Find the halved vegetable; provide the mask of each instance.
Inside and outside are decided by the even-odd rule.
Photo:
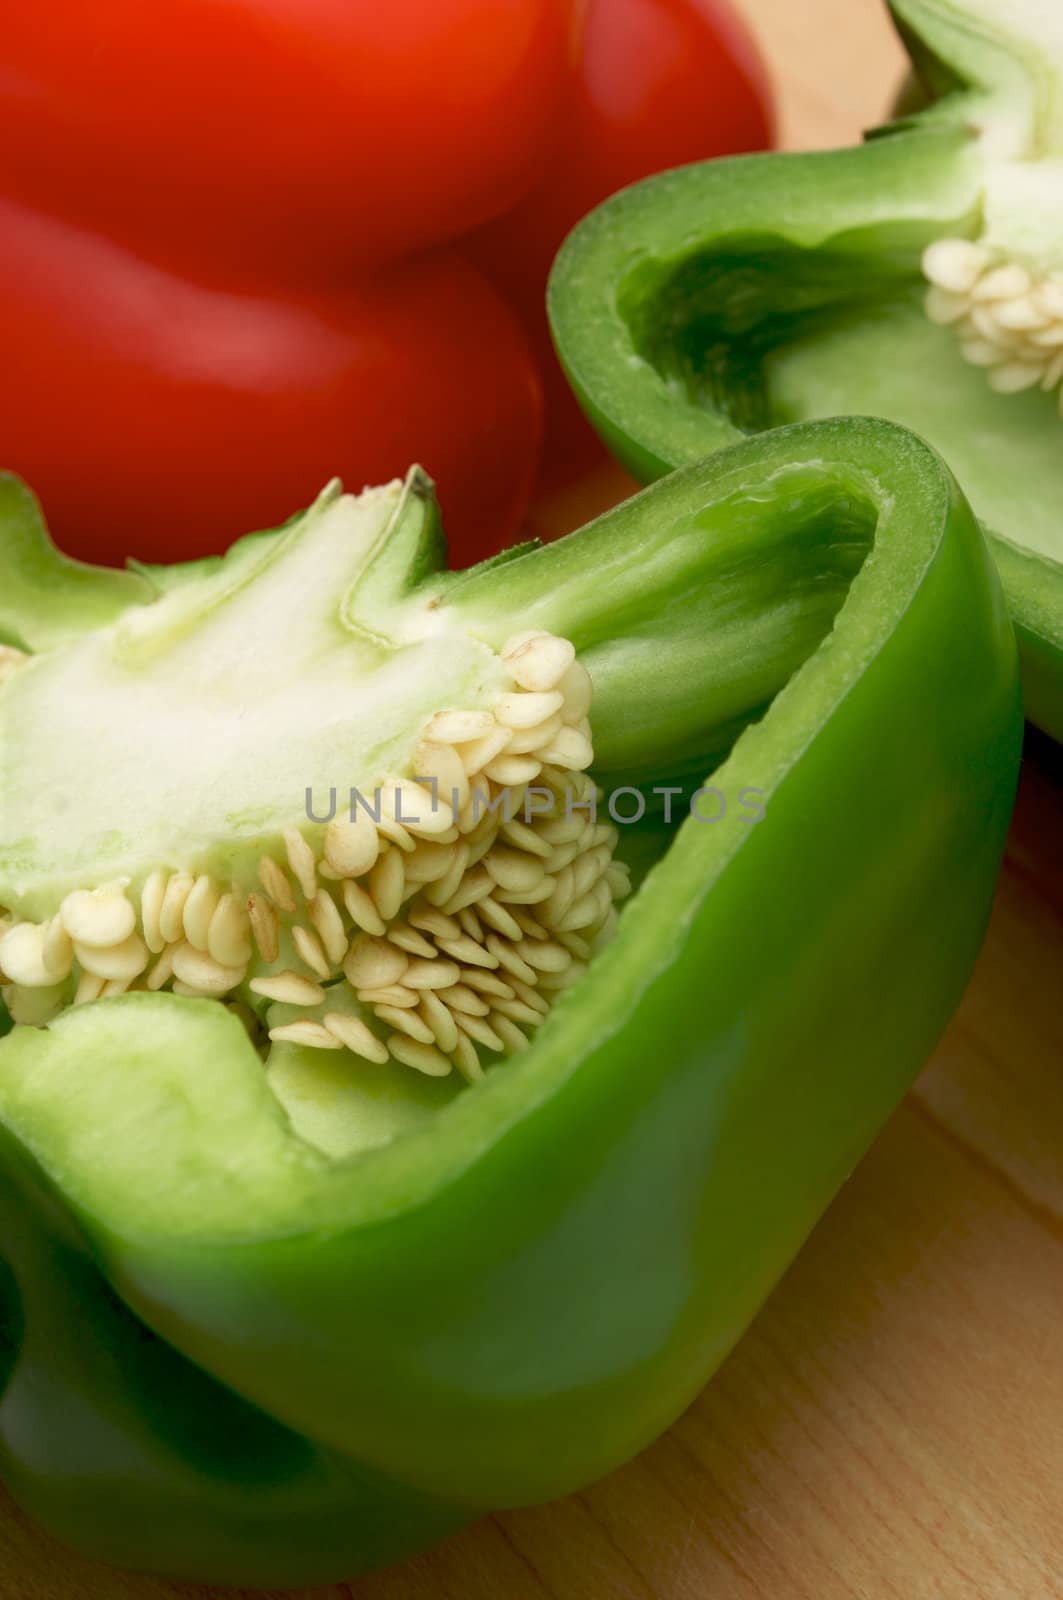
[[[688,1403],[740,1334],[931,1049],[966,984],[988,911],[1016,780],[1021,726],[1015,646],[995,575],[969,508],[932,450],[884,422],[786,428],[677,473],[565,541],[453,575],[442,570],[424,481],[321,503],[301,522],[217,565],[173,577],[160,597],[18,666],[0,693],[4,827],[0,874],[7,905],[41,925],[68,897],[153,868],[244,876],[341,761],[357,783],[395,765],[404,782],[425,727],[474,734],[481,710],[510,727],[582,707],[587,685],[550,686],[575,658],[589,673],[596,798],[579,778],[578,802],[606,816],[637,883],[614,928],[567,989],[520,979],[548,1012],[519,1053],[476,1051],[487,1073],[469,1085],[291,1036],[289,1016],[341,984],[295,953],[238,1001],[275,1032],[265,1064],[227,999],[138,991],[64,1008],[44,1026],[15,1025],[0,1043],[0,1161],[8,1178],[1,1291],[12,1353],[0,1377],[0,1465],[21,1503],[64,1537],[109,1560],[221,1583],[323,1581],[415,1548],[486,1508],[538,1500],[584,1484],[646,1444]],[[365,865],[353,838],[303,820],[315,873]],[[350,921],[344,1017],[363,1021],[358,981],[388,956]],[[309,858],[270,852],[297,909],[305,903]],[[81,1392],[69,1454],[55,1458],[57,1397]],[[121,932],[108,892],[74,910]],[[130,1480],[151,1518],[115,1518]],[[80,1350],[64,1327],[74,1303],[87,1307]],[[263,1501],[235,1490],[267,1478]]]

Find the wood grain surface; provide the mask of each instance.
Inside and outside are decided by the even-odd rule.
[[[1016,818],[986,947],[963,1007],[917,1087],[856,1173],[735,1355],[688,1413],[644,1456],[587,1492],[550,1506],[489,1519],[420,1560],[378,1576],[313,1594],[369,1600],[938,1600],[1050,1600],[1063,1595],[1063,1171],[1063,756],[1031,736]],[[783,137],[796,146],[847,142],[872,108],[886,107],[902,61],[876,0],[744,0],[780,83]],[[7,1502],[0,1504],[0,1594],[7,1600],[171,1600],[208,1593],[113,1573],[71,1556],[31,1529]]]

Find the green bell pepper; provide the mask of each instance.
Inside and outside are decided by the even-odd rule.
[[[1022,719],[1013,630],[975,518],[935,452],[892,424],[861,420],[800,425],[758,437],[671,476],[567,539],[455,574],[442,569],[428,486],[414,474],[371,550],[350,535],[345,502],[326,503],[280,533],[244,540],[225,560],[115,581],[56,567],[16,485],[6,495],[20,534],[0,546],[20,602],[0,626],[34,654],[0,689],[0,900],[42,903],[70,871],[66,829],[111,861],[116,843],[91,822],[110,775],[74,771],[70,806],[44,785],[25,809],[16,757],[44,774],[55,726],[69,759],[85,717],[106,765],[125,757],[134,843],[162,826],[134,769],[154,718],[176,714],[157,691],[225,697],[234,672],[273,673],[277,653],[294,657],[320,585],[331,596],[329,682],[346,670],[361,721],[404,702],[420,653],[445,678],[474,647],[496,650],[518,625],[571,639],[594,680],[595,780],[641,820],[616,830],[637,882],[612,938],[556,1002],[524,1053],[501,1060],[469,1087],[277,1041],[265,1064],[226,1003],[169,992],[130,992],[62,1008],[44,1026],[16,1023],[0,1041],[0,1475],[27,1512],[69,1544],[113,1563],[211,1583],[271,1586],[336,1580],[423,1546],[488,1509],[534,1502],[583,1486],[638,1451],[680,1414],[735,1343],[932,1049],[961,994],[983,935],[1016,784]],[[264,653],[250,606],[278,603],[270,572],[300,604]],[[208,721],[194,750],[189,815],[219,754]],[[378,700],[358,693],[367,618],[374,621]],[[296,685],[323,683],[319,636]],[[107,706],[139,720],[119,744]],[[260,753],[265,791],[276,749]],[[81,634],[75,583],[87,593]]]
[[[988,533],[1016,626],[1030,720],[1063,740],[1063,427],[1059,406],[1063,366],[1063,42],[1057,8],[1036,0],[892,0],[892,9],[931,103],[874,135],[864,147],[814,154],[771,154],[698,164],[649,179],[611,199],[576,227],[557,259],[550,289],[550,312],[559,355],[585,410],[613,452],[644,482],[752,432],[795,420],[854,413],[879,415],[906,425],[936,444],[956,473]]]

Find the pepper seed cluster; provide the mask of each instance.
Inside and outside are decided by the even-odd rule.
[[[1063,277],[1051,275],[1036,277],[1019,263],[1009,262],[984,246],[965,239],[941,239],[924,252],[922,268],[931,285],[925,299],[926,314],[933,323],[956,326],[965,360],[986,370],[989,387],[1000,393],[1020,392],[1038,385],[1047,392],[1060,388],[1058,403],[1063,414]]]
[[[479,1050],[507,1053],[524,1048],[558,993],[576,979],[616,921],[615,902],[630,890],[627,869],[612,859],[618,831],[594,818],[595,787],[585,771],[593,759],[589,720],[591,681],[569,640],[528,630],[509,639],[501,654],[512,686],[490,710],[443,709],[430,719],[414,754],[414,778],[387,776],[375,789],[373,811],[357,806],[350,819],[330,821],[315,844],[294,827],[284,831],[284,861],[264,854],[251,889],[222,885],[211,875],[158,869],[149,875],[135,904],[125,879],[70,893],[46,923],[0,921],[0,970],[8,982],[4,997],[16,1021],[44,1022],[63,1006],[57,989],[75,974],[74,1005],[140,988],[229,1001],[246,978],[254,952],[270,967],[284,954],[292,965],[250,979],[251,993],[298,1007],[305,1015],[270,1029],[270,1039],[354,1053],[373,1062],[397,1061],[435,1077],[457,1070],[470,1082],[482,1075]],[[360,1016],[336,1003],[345,991],[389,1031],[382,1039]],[[531,784],[540,791],[521,820],[521,809]],[[247,1007],[232,1006],[253,1023]]]

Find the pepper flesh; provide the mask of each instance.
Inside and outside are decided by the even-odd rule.
[[[3,1301],[12,1335],[0,1411],[2,1472],[25,1506],[67,1539],[109,1560],[222,1583],[323,1581],[413,1549],[487,1508],[539,1500],[582,1485],[631,1455],[678,1415],[729,1350],[922,1063],[958,999],[980,942],[1013,797],[1022,728],[1014,641],[993,570],[966,502],[929,448],[891,425],[857,420],[778,430],[674,475],[567,540],[457,575],[423,567],[413,581],[471,635],[495,649],[520,625],[572,638],[595,683],[596,777],[605,788],[710,782],[725,796],[759,792],[764,818],[752,826],[732,804],[718,823],[645,821],[620,846],[649,866],[609,945],[555,1007],[526,1052],[377,1149],[332,1159],[297,1138],[240,1026],[214,1002],[136,993],[67,1012],[47,1029],[16,1027],[0,1044],[0,1118],[7,1204]],[[102,1339],[146,1341],[143,1362],[107,1364],[58,1335],[83,1300]],[[117,1492],[136,1475],[142,1504],[174,1505],[194,1534],[112,1514]],[[61,1473],[42,1449],[63,1387],[85,1390]],[[222,1446],[208,1428],[220,1383],[250,1409]],[[384,616],[409,567],[399,561],[362,594]],[[243,1499],[232,1483],[264,1475],[273,1499]],[[343,1504],[319,1549],[322,1503]]]
[[[936,322],[927,317],[925,263],[936,272],[943,240],[983,241],[994,269],[1007,260],[1035,281],[1063,268],[1059,247],[1063,46],[1056,11],[1035,0],[896,0],[892,7],[933,100],[927,109],[882,129],[863,148],[807,155],[770,155],[701,164],[648,180],[605,204],[575,230],[557,260],[549,293],[553,331],[563,363],[589,417],[615,453],[644,482],[744,435],[779,423],[849,413],[887,416],[931,439],[956,471],[989,535],[1019,637],[1029,718],[1063,740],[1063,456],[1057,397],[1032,385],[1059,378],[1051,359],[1036,370],[1013,353],[1002,331],[994,335],[996,380],[997,393],[964,355],[993,334],[989,305],[978,312],[983,327],[944,324],[940,298],[929,300]],[[1026,301],[1002,314],[1005,321],[1026,316]],[[1055,337],[1046,301],[1044,337]]]

